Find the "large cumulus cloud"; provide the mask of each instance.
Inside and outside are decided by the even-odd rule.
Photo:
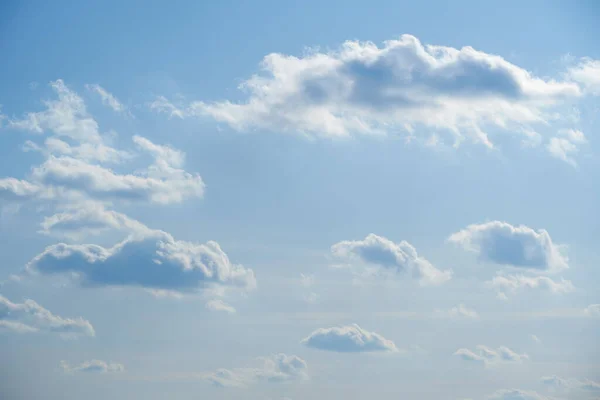
[[[400,130],[411,132],[419,126],[451,132],[457,142],[466,137],[491,147],[493,144],[486,131],[491,128],[526,134],[536,125],[544,125],[554,118],[550,110],[566,100],[579,97],[582,93],[580,86],[570,78],[560,81],[541,78],[499,56],[483,52],[467,46],[459,49],[445,46],[425,45],[412,35],[403,35],[397,39],[385,41],[381,47],[371,42],[347,41],[338,49],[330,52],[310,51],[300,57],[276,53],[265,56],[262,62],[262,72],[244,81],[240,88],[249,95],[244,102],[220,101],[215,102],[197,101],[184,105],[174,104],[160,96],[151,105],[152,109],[182,118],[189,116],[207,116],[228,124],[237,130],[263,129],[329,137],[356,134],[377,134]]]
[[[198,244],[176,240],[168,233],[155,230],[150,230],[141,235],[131,236],[110,248],[89,244],[68,244],[62,243],[50,246],[28,263],[27,272],[49,275],[58,274],[73,274],[78,277],[79,283],[86,286],[134,286],[152,289],[186,292],[216,285],[232,286],[252,289],[256,283],[253,271],[242,266],[231,263],[227,255],[216,242],[210,241],[205,244]]]

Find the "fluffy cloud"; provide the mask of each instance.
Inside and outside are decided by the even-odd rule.
[[[436,268],[426,259],[418,255],[416,250],[410,243],[403,241],[399,243],[395,243],[388,239],[374,234],[369,234],[364,240],[352,241],[342,241],[332,246],[331,251],[334,256],[346,259],[357,259],[372,265],[375,265],[389,271],[400,273],[406,273],[420,280],[420,283],[424,285],[434,285],[443,283],[449,280],[453,273],[449,270],[442,271]]]
[[[280,353],[269,357],[264,357],[259,359],[262,365],[256,368],[240,368],[231,370],[225,369],[220,369],[214,372],[202,375],[202,378],[220,387],[243,387],[260,382],[280,383],[285,382],[308,379],[307,364],[304,360],[294,355],[288,355]]]
[[[494,221],[481,224],[473,224],[462,230],[451,235],[448,240],[461,246],[465,249],[477,253],[483,260],[498,264],[544,272],[554,272],[568,268],[568,259],[561,251],[560,246],[554,244],[548,232],[542,229],[536,231],[524,225],[514,226],[508,223],[499,221]]]
[[[569,68],[567,73],[567,77],[583,86],[585,90],[595,95],[600,95],[600,60],[596,60],[588,58],[583,58],[580,63]]]
[[[466,361],[477,362],[487,365],[502,363],[519,363],[529,359],[528,354],[519,354],[508,348],[509,347],[502,346],[497,349],[492,349],[483,345],[478,345],[474,351],[464,348],[459,349],[453,354],[459,357]]]
[[[231,306],[223,301],[219,299],[215,299],[208,301],[206,304],[206,308],[213,311],[218,311],[225,312],[231,314],[235,313],[236,312],[235,308]]]
[[[221,285],[249,288],[253,288],[256,283],[253,271],[240,265],[232,264],[217,242],[210,241],[205,244],[197,244],[176,240],[168,233],[156,230],[150,230],[146,233],[130,237],[110,248],[89,244],[74,245],[62,243],[50,246],[28,263],[27,272],[49,275],[56,274],[72,274],[78,277],[81,284],[85,286],[134,286],[152,289],[185,292]]]
[[[108,106],[117,112],[125,112],[126,108],[116,97],[98,84],[89,84],[85,86],[89,90],[94,92],[99,95],[104,105]]]
[[[94,360],[86,361],[79,365],[74,366],[70,366],[65,360],[61,361],[61,366],[64,372],[69,373],[77,373],[81,372],[90,373],[116,373],[123,372],[125,369],[123,365],[118,363],[109,363],[104,361],[98,360]]]
[[[261,64],[264,73],[254,75],[239,87],[249,94],[246,101],[239,103],[226,101],[207,103],[200,100],[183,106],[175,105],[162,96],[150,105],[154,110],[182,118],[189,116],[207,116],[228,124],[237,130],[262,129],[322,136],[344,136],[354,134],[378,134],[396,130],[413,131],[414,127],[422,126],[431,129],[448,131],[459,141],[466,137],[492,147],[485,130],[492,128],[522,132],[531,131],[530,126],[547,123],[552,117],[548,111],[566,99],[578,97],[581,93],[579,86],[571,81],[544,80],[500,57],[467,47],[459,49],[444,46],[424,45],[414,36],[404,34],[398,39],[384,42],[382,48],[371,42],[346,41],[337,51],[326,52],[310,51],[302,57],[273,53],[266,56]]]
[[[351,324],[353,325],[328,328],[320,328],[311,333],[308,337],[304,338],[301,343],[309,347],[321,350],[340,352],[356,353],[361,352],[397,352],[398,350],[394,342],[385,338],[378,333],[366,331],[356,324]]]
[[[515,389],[510,389],[508,390],[500,390],[491,395],[487,397],[487,400],[549,400],[548,398],[536,392],[532,391],[526,391]]]
[[[579,146],[587,142],[585,135],[581,131],[570,129],[570,130],[559,131],[559,136],[551,138],[547,146],[547,148],[551,155],[559,159],[568,163],[573,166],[578,166],[573,156],[579,152]]]
[[[587,307],[586,307],[584,311],[586,315],[600,317],[600,304],[592,304]]]
[[[65,318],[55,315],[32,300],[27,300],[23,303],[13,303],[6,298],[0,295],[0,329],[8,330],[21,333],[34,332],[48,332],[57,333],[64,337],[89,336],[94,336],[95,332],[90,322],[82,318]]]
[[[562,278],[560,281],[556,281],[548,277],[542,276],[532,276],[532,277],[521,275],[497,275],[490,281],[486,282],[486,285],[497,290],[505,295],[505,291],[513,294],[519,291],[527,289],[539,289],[546,290],[554,294],[562,294],[569,293],[575,290],[575,288],[571,282]]]

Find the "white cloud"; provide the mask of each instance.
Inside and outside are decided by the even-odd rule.
[[[315,279],[313,275],[306,275],[302,273],[300,275],[300,281],[302,286],[308,288],[314,285],[315,281]]]
[[[180,202],[189,197],[202,197],[205,185],[199,175],[192,175],[182,170],[169,167],[151,167],[145,172],[137,174],[118,174],[109,169],[77,159],[69,157],[52,157],[41,165],[33,169],[31,178],[33,182],[49,187],[62,189],[75,192],[90,198],[105,201],[143,201],[164,204]]]
[[[141,223],[121,213],[111,210],[107,210],[103,204],[95,202],[83,202],[72,205],[67,205],[65,211],[53,215],[45,218],[41,224],[42,229],[39,232],[46,235],[62,237],[77,240],[89,235],[94,235],[99,234],[109,229],[120,230],[132,235],[142,235],[151,231],[151,230]]]
[[[562,278],[560,281],[556,281],[548,277],[542,276],[507,275],[506,275],[497,275],[490,281],[486,282],[486,285],[497,290],[505,296],[507,291],[513,294],[519,291],[527,289],[542,289],[554,294],[563,294],[573,292],[575,288],[571,281],[566,280]]]
[[[578,166],[574,158],[573,158],[579,151],[579,146],[588,142],[582,131],[570,129],[558,132],[560,136],[552,137],[547,145],[547,148],[551,155],[568,163],[573,166]]]
[[[96,93],[99,95],[104,105],[108,106],[117,112],[126,112],[126,107],[112,94],[99,85],[97,84],[89,84],[85,86],[87,89]]]
[[[502,346],[496,349],[492,349],[483,345],[477,345],[474,351],[466,348],[462,348],[457,350],[454,355],[459,357],[466,361],[478,362],[487,365],[502,363],[520,363],[530,358],[527,354],[519,354],[508,348],[509,347]]]
[[[600,60],[596,60],[588,58],[583,58],[579,64],[573,66],[568,70],[567,77],[582,85],[585,90],[595,95],[600,95]]]
[[[352,241],[342,241],[333,245],[331,249],[332,254],[337,257],[350,260],[357,259],[363,262],[383,268],[384,271],[389,271],[408,274],[418,279],[422,285],[436,285],[441,284],[451,279],[452,271],[448,270],[443,271],[436,268],[426,259],[418,255],[416,250],[410,243],[403,241],[399,243],[395,243],[388,239],[374,234],[369,234],[364,240]]]
[[[591,316],[600,317],[600,304],[592,304],[585,308],[584,313],[589,316]]]
[[[64,372],[69,373],[78,373],[82,372],[87,373],[117,373],[124,372],[125,369],[123,365],[118,363],[107,362],[100,360],[94,360],[86,361],[81,364],[74,366],[70,366],[65,360],[61,361],[61,366]]]
[[[385,338],[378,333],[366,331],[356,324],[351,324],[353,325],[328,328],[320,328],[311,333],[308,337],[304,338],[301,343],[309,347],[321,350],[340,352],[356,353],[361,352],[397,352],[398,350],[394,342]]]
[[[515,389],[511,389],[507,390],[500,390],[491,395],[487,397],[487,400],[550,400],[550,399],[534,391],[527,391]]]
[[[273,53],[264,57],[262,64],[263,73],[254,75],[239,87],[248,93],[248,98],[242,103],[196,101],[184,106],[176,106],[161,96],[151,106],[154,110],[182,118],[189,116],[207,116],[228,124],[237,130],[262,129],[330,137],[358,134],[378,134],[401,130],[411,132],[417,126],[451,133],[457,142],[466,137],[489,146],[493,146],[486,132],[490,128],[512,131],[532,131],[532,126],[547,124],[553,117],[549,111],[566,100],[580,96],[581,92],[577,83],[542,79],[500,57],[467,47],[460,49],[442,46],[424,45],[414,36],[404,34],[398,39],[384,42],[382,48],[371,42],[346,41],[339,50],[326,53],[311,51],[301,57]]]
[[[537,343],[541,343],[541,341],[537,335],[531,334],[530,337],[533,341]]]
[[[239,368],[231,370],[225,369],[219,369],[214,372],[202,375],[201,377],[217,386],[224,387],[245,387],[251,384],[255,384],[260,382],[279,383],[308,379],[308,367],[306,362],[302,359],[294,355],[288,355],[280,353],[272,356],[259,358],[260,366],[255,368]]]
[[[570,391],[573,390],[588,391],[586,392],[600,393],[600,383],[598,382],[587,379],[583,380],[572,378],[567,379],[556,376],[549,376],[541,378],[542,383],[557,389],[562,389]]]
[[[32,300],[27,300],[23,303],[13,303],[6,298],[0,295],[0,329],[12,331],[19,333],[36,332],[46,332],[57,333],[64,337],[89,336],[94,336],[95,332],[90,322],[82,318],[65,318],[55,315]]]
[[[205,244],[199,244],[176,240],[168,233],[156,230],[149,231],[132,236],[110,248],[106,248],[92,244],[67,244],[61,243],[47,247],[44,251],[29,262],[26,269],[29,273],[46,275],[63,274],[76,275],[80,284],[92,286],[131,286],[179,292],[188,292],[223,285],[251,289],[255,287],[256,283],[253,271],[240,265],[232,264],[217,242],[210,241]]]
[[[213,311],[218,311],[225,312],[231,314],[236,313],[236,309],[223,301],[219,299],[214,299],[209,301],[206,304],[206,308]]]
[[[469,318],[475,319],[479,317],[478,313],[475,311],[466,307],[463,303],[448,310],[436,310],[436,315],[446,315],[454,318],[458,317]]]
[[[542,229],[536,231],[524,225],[514,226],[508,223],[499,221],[494,221],[481,224],[473,224],[462,230],[451,235],[448,240],[461,246],[467,250],[477,253],[482,260],[498,264],[542,272],[555,272],[568,268],[568,258],[562,252],[561,246],[554,244],[548,232]]]

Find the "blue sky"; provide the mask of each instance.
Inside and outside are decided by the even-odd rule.
[[[305,399],[411,399],[502,400],[597,399],[600,394],[600,306],[597,244],[600,165],[595,137],[600,125],[600,48],[597,43],[599,6],[592,1],[422,2],[275,2],[98,2],[10,2],[0,6],[0,105],[0,397],[10,399]]]

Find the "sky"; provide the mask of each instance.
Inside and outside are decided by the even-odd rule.
[[[600,272],[598,268],[600,148],[595,139],[600,129],[600,86],[599,5],[594,1],[343,1],[120,1],[59,2],[9,1],[0,4],[0,374],[0,398],[10,400],[190,399],[323,400],[341,399],[476,400],[600,400]]]

